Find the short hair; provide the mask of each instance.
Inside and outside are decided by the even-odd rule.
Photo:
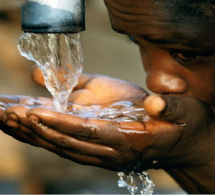
[[[210,19],[214,17],[215,15],[215,0],[164,0],[170,3],[170,6],[173,6],[174,15],[176,15],[176,14],[180,17],[195,17],[205,19]]]
[[[197,21],[198,20],[207,20],[214,21],[215,13],[215,0],[151,0],[153,1],[159,5],[162,6],[163,9],[168,9],[168,11],[171,17],[175,19],[174,20],[178,21],[189,18],[192,19],[192,18]]]

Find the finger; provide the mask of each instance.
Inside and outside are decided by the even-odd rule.
[[[30,96],[13,96],[2,94],[0,94],[0,101],[6,104],[8,103],[9,104],[19,104],[17,103],[22,104],[26,104],[26,102],[30,101],[28,100],[32,100],[34,99]]]
[[[31,120],[31,129],[44,140],[54,145],[68,150],[80,154],[95,157],[108,157],[117,158],[119,157],[117,152],[113,149],[107,146],[102,145],[95,143],[82,141],[70,136],[61,133],[51,129],[33,120]]]
[[[81,130],[84,128],[86,121],[85,119],[81,118],[68,114],[63,114],[55,111],[42,108],[32,108],[27,111],[27,117],[28,115],[29,119],[33,119],[47,126],[63,133],[70,134],[74,134],[81,133]],[[87,136],[89,132],[85,135]]]
[[[107,141],[112,141],[113,144],[118,142],[117,137],[118,136],[122,136],[117,128],[117,123],[111,121],[99,119],[95,119],[83,118],[79,117],[69,114],[64,114],[50,110],[42,108],[32,108],[34,109],[30,109],[26,112],[28,117],[38,121],[45,125],[58,131],[62,133],[77,136],[81,139],[88,139],[88,141],[92,141],[94,142],[98,141],[102,141],[105,143]]]
[[[41,147],[55,153],[56,154],[63,158],[65,158],[73,161],[77,163],[95,166],[112,169],[115,168],[106,158],[113,157],[103,150],[100,155],[99,153],[98,156],[99,157],[95,157],[96,150],[95,150],[91,152],[87,152],[86,151],[87,155],[83,154],[81,154],[81,152],[74,151],[69,147],[65,146],[64,142],[59,142],[59,140],[57,141],[57,145],[54,138],[54,144],[53,144],[38,136],[38,132],[34,134],[34,131],[31,131],[31,133],[27,133],[20,130],[18,131],[11,128],[10,131],[10,135],[22,142],[30,144],[36,146]],[[93,149],[94,149],[98,146],[94,146]],[[89,147],[86,148],[90,151]],[[94,155],[89,155],[92,153]],[[78,148],[81,149],[81,148],[82,147]],[[51,135],[46,135],[49,136]],[[76,144],[75,142],[74,145]],[[84,150],[85,152],[85,147]]]
[[[31,76],[34,81],[38,84],[43,87],[45,87],[44,77],[42,72],[40,68],[39,67],[35,65],[35,66],[32,67]]]
[[[0,107],[0,121],[3,121],[3,119],[5,112],[5,108],[4,107]]]
[[[32,139],[33,138],[29,138],[29,135],[31,135],[30,133],[26,134],[26,133],[21,131],[18,129],[11,127],[8,126],[2,123],[0,123],[0,127],[2,131],[6,134],[11,136],[16,139],[22,142],[32,144],[30,145],[35,145],[35,144]]]
[[[73,91],[73,93],[71,94],[69,98],[69,102],[71,102],[75,104],[86,105],[88,105],[97,104],[98,100],[98,99],[93,92],[87,89],[81,89]]]
[[[8,128],[10,127],[3,125],[5,124],[0,124],[1,128],[3,131],[3,132],[24,143],[27,143],[36,146],[43,147],[43,148],[55,153],[60,156],[74,161],[78,163],[92,165],[97,165],[101,164],[101,160],[97,159],[99,158],[89,157],[71,152],[62,148],[57,147],[54,145],[42,139],[37,135],[32,132],[27,134],[26,133],[19,130],[12,128]]]
[[[27,127],[29,123],[29,117],[27,117],[26,114],[27,110],[30,117],[30,118],[35,120],[40,121],[45,125],[46,125],[60,131],[62,129],[63,129],[62,133],[75,134],[81,131],[83,127],[80,128],[80,124],[85,123],[84,119],[80,118],[70,115],[66,114],[62,114],[51,110],[40,108],[35,108],[28,110],[29,108],[30,107],[24,106],[15,105],[7,108],[3,117],[3,119],[4,123],[14,128],[18,128],[19,122]],[[74,131],[71,131],[72,128],[74,128]],[[88,135],[89,131],[86,135],[87,137]],[[34,115],[31,113],[34,112]]]
[[[19,103],[19,101],[20,101],[18,96],[13,96],[2,94],[0,94],[0,101],[6,103]]]
[[[5,123],[9,120],[12,119],[10,120],[18,121],[18,118],[22,118],[26,117],[26,112],[28,108],[29,110],[29,107],[27,106],[14,105],[9,107],[5,110],[5,112],[4,119],[3,119]]]
[[[31,131],[21,124],[23,124],[27,125],[29,123],[29,119],[26,116],[26,112],[29,107],[25,106],[13,105],[15,106],[11,106],[7,108],[3,117],[3,122],[9,127],[16,129],[18,129],[23,132],[27,133],[31,133]]]
[[[27,98],[29,99],[20,97],[20,101],[19,104],[22,104],[26,106],[36,107],[41,106],[53,108],[53,100],[49,98],[41,97],[35,98],[29,97]]]
[[[38,143],[39,146],[48,150],[54,153],[63,158],[65,158],[73,161],[74,162],[79,163],[77,164],[88,165],[100,167],[103,167],[102,164],[101,160],[98,158],[88,156],[79,154],[66,150],[62,148],[57,148],[53,145],[46,142],[43,142],[43,143]],[[42,144],[44,143],[45,143],[46,144]]]
[[[167,96],[151,95],[146,99],[144,103],[144,107],[148,115],[154,118],[160,119],[171,122],[182,124],[186,123],[189,118],[191,118],[195,119],[200,118],[198,113],[202,113],[202,108],[205,109],[203,104],[195,99],[194,98],[186,97],[173,97]]]
[[[84,155],[80,154],[78,154],[67,149],[60,147],[57,146],[44,140],[37,135],[35,133],[33,143],[37,146],[41,147],[56,154],[61,157],[64,158],[68,159],[80,164],[86,165],[90,165],[95,166],[102,167],[102,161],[98,158]]]
[[[148,144],[150,135],[147,131],[146,127],[144,123],[136,122],[122,122],[120,123],[113,121],[97,119],[86,119],[67,114],[63,114],[39,108],[37,108],[28,110],[27,115],[31,118],[41,123],[62,133],[70,135],[80,140],[86,140],[90,142],[101,144],[115,148],[120,148],[123,144],[125,148],[130,146],[128,142],[132,143],[132,147],[137,151],[143,148]],[[141,140],[141,138],[145,142],[139,142],[136,140]],[[137,143],[144,143],[141,146]]]
[[[43,87],[45,87],[44,77],[42,72],[40,68],[39,67],[35,65],[34,67],[33,65],[32,71],[32,75],[31,75],[33,80],[38,84]],[[76,85],[74,90],[83,88],[88,81],[93,78],[94,78],[94,76],[89,74],[81,74],[79,78],[78,84]]]
[[[81,74],[79,78],[78,84],[76,85],[74,90],[79,89],[85,88],[84,87],[90,80],[94,78],[94,76],[89,74]]]
[[[164,99],[163,99],[158,95],[151,95],[147,97],[144,102],[144,108],[149,116],[156,118],[158,118],[164,110],[166,107],[166,103]]]
[[[16,114],[12,113],[10,117],[11,121],[18,124],[17,129],[11,128],[6,127],[6,133],[23,142],[26,143],[44,148],[55,153],[60,156],[74,161],[78,163],[96,166],[106,168],[113,169],[113,163],[107,163],[109,158],[113,160],[116,159],[119,163],[121,158],[119,153],[113,149],[109,147],[103,146],[96,144],[84,142],[70,137],[66,135],[61,135],[57,132],[53,130],[47,131],[48,128],[42,125],[42,129],[40,124],[33,122],[38,129],[35,132],[30,130],[21,124],[22,123],[29,126],[29,121],[26,121],[27,117],[19,117],[21,116],[25,116],[24,111],[25,109],[19,107],[15,107],[18,111]],[[34,129],[37,129],[32,125],[31,127]],[[14,107],[13,110],[14,112]]]

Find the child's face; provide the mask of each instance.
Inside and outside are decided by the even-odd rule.
[[[195,97],[215,107],[215,30],[213,21],[202,17],[197,17],[193,15],[189,16],[185,14],[181,17],[178,17],[178,15],[174,14],[173,7],[164,1],[153,3],[153,0],[105,0],[109,13],[112,25],[114,30],[132,37],[135,43],[139,46],[144,65],[147,75],[147,85],[150,90],[156,93],[170,95],[185,95]]]

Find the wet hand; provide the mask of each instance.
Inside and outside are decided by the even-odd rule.
[[[160,166],[167,169],[181,167],[186,168],[202,166],[207,166],[207,164],[215,161],[214,155],[215,147],[214,141],[215,135],[215,118],[213,108],[206,104],[193,98],[189,97],[171,97],[167,96],[151,95],[144,100],[144,107],[149,116],[156,120],[159,120],[169,122],[173,125],[169,133],[169,138],[171,140],[175,130],[179,136],[177,141],[173,147],[169,151],[165,157],[160,158]],[[168,136],[167,136],[162,138],[166,139]],[[163,136],[165,133],[163,131]]]
[[[9,108],[13,109],[14,105],[22,105],[23,109],[22,108],[23,114],[26,114],[26,110],[36,106],[45,106],[46,108],[53,107],[53,103],[51,99],[47,98],[40,97],[38,98],[34,98],[30,96],[13,96],[2,94],[0,94],[0,129],[7,134],[8,134],[21,141],[24,142],[30,143],[34,145],[32,141],[27,137],[18,131],[16,129],[16,121],[17,117],[16,116],[12,111],[10,114],[10,118],[12,118],[15,120],[10,120],[9,125],[5,125],[3,121],[5,120],[5,111]],[[27,133],[31,133],[26,129],[24,130],[29,132]]]
[[[75,116],[71,114],[64,114],[40,107],[31,108],[20,106],[15,106],[8,108],[6,112],[5,123],[15,129],[30,143],[47,149],[65,158],[67,158],[79,163],[97,166],[112,170],[123,170],[157,168],[161,168],[186,166],[190,166],[207,163],[209,159],[213,158],[213,154],[207,152],[209,146],[214,147],[213,141],[214,137],[214,115],[211,109],[205,104],[193,98],[187,97],[150,96],[144,101],[146,95],[145,91],[128,84],[124,82],[115,83],[111,89],[105,95],[105,89],[97,93],[98,97],[89,101],[86,94],[93,92],[97,92],[95,85],[101,86],[100,82],[92,83],[98,79],[104,79],[107,77],[89,77],[86,75],[76,88],[77,94],[70,97],[76,102],[88,105],[97,103],[104,106],[109,105],[113,98],[113,92],[119,95],[115,97],[115,101],[122,100],[128,100],[133,101],[136,106],[144,106],[151,119],[145,121],[119,122],[115,120],[93,119],[88,119]],[[126,90],[118,90],[123,83]],[[110,87],[111,82],[107,82],[106,86]],[[203,152],[204,158],[198,154]],[[137,94],[131,93],[131,89]],[[130,92],[126,91],[129,87]],[[82,96],[81,91],[84,92]]]
[[[7,128],[5,132],[20,140],[22,139],[31,144],[40,146],[52,151],[66,158],[72,159],[77,162],[85,164],[86,159],[90,160],[86,163],[110,169],[130,169],[134,167],[138,157],[127,142],[126,134],[131,134],[133,133],[122,133],[126,129],[130,132],[131,129],[135,129],[136,133],[129,139],[133,140],[136,137],[147,137],[148,135],[141,131],[143,130],[143,124],[138,122],[128,123],[119,123],[114,121],[99,119],[89,119],[77,117],[70,114],[61,114],[52,110],[48,110],[43,108],[38,108],[38,104],[34,106],[37,108],[29,109],[33,107],[33,105],[14,105],[7,108],[4,118],[5,125],[11,126],[9,131]],[[83,75],[79,83],[70,99],[74,102],[85,105],[90,105],[95,104],[104,107],[119,100],[129,100],[135,105],[141,105],[147,95],[144,90],[132,84],[105,76],[95,76]],[[30,111],[43,112],[44,116],[48,123],[43,122],[36,116],[30,116]],[[135,150],[140,150],[139,145],[138,148],[135,144],[131,147]],[[96,94],[96,99],[92,96],[89,98],[89,93]],[[51,133],[43,137],[40,134],[46,133],[44,132]],[[39,134],[36,131],[36,129],[41,130]],[[142,148],[145,147],[146,142],[144,142]],[[112,159],[114,163],[110,163]],[[51,131],[46,131],[48,129]]]
[[[136,169],[141,168],[140,164],[143,159],[142,152],[145,151],[145,158],[153,159],[154,154],[158,155],[158,152],[150,152],[150,148],[153,140],[153,127],[156,126],[156,121],[153,121],[146,127],[147,122],[141,121],[134,121],[120,122],[117,120],[111,120],[82,118],[68,114],[63,114],[42,108],[36,108],[30,109],[25,106],[12,106],[6,110],[7,117],[3,118],[6,124],[18,132],[21,137],[30,143],[44,148],[57,154],[62,157],[67,158],[76,162],[101,167],[112,170],[122,171]],[[160,126],[162,124],[166,127],[170,126],[163,122],[159,122]],[[146,120],[150,120],[147,117]]]
[[[157,96],[149,96],[144,103],[145,109],[152,118],[147,121],[117,122],[113,120],[93,119],[86,119],[77,117],[70,114],[63,114],[42,108],[34,108],[27,111],[27,115],[25,115],[26,110],[19,107],[11,109],[16,115],[20,131],[26,135],[23,129],[28,128],[31,133],[29,139],[34,141],[34,144],[47,149],[65,158],[67,158],[79,163],[92,165],[118,171],[123,170],[157,168],[187,167],[206,163],[213,158],[213,154],[208,152],[209,144],[213,149],[214,129],[214,116],[210,108],[203,103],[195,99],[188,97],[183,97],[179,98],[175,97]],[[7,114],[12,113],[8,109]],[[203,154],[200,157],[199,153]]]
[[[79,79],[79,83],[77,85],[74,89],[70,97],[69,101],[76,104],[87,105],[102,105],[106,106],[111,104],[117,101],[128,100],[138,104],[147,96],[147,92],[142,89],[136,85],[132,84],[128,82],[117,79],[102,75],[82,74]],[[32,79],[37,83],[43,87],[45,87],[44,80],[41,70],[36,66],[32,69]]]
[[[181,137],[181,125],[172,124],[167,122],[151,119],[147,121],[118,122],[113,120],[95,119],[90,119],[82,118],[68,114],[63,114],[42,108],[36,108],[30,109],[26,106],[13,106],[8,108],[6,112],[7,116],[4,120],[6,124],[16,130],[22,138],[31,144],[45,148],[65,158],[67,158],[79,163],[92,165],[102,167],[107,169],[116,170],[147,169],[156,166],[153,162],[157,161],[166,157]],[[150,106],[146,109],[150,110]]]

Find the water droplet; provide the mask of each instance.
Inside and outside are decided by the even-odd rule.
[[[127,176],[127,188],[128,190],[132,195],[137,193],[138,191],[138,186],[137,186],[135,178],[132,172]]]
[[[137,194],[139,189],[138,187],[138,183],[141,185],[140,192],[141,195],[152,195],[154,191],[155,186],[151,179],[150,179],[149,175],[147,171],[139,172],[135,172],[131,171],[127,176],[124,172],[119,172],[118,175],[119,179],[118,182],[118,186],[121,187],[127,187],[127,188],[131,195]],[[125,182],[125,177],[127,178],[127,182]],[[135,179],[135,174],[137,177],[137,179]],[[136,180],[139,178],[139,181]]]

